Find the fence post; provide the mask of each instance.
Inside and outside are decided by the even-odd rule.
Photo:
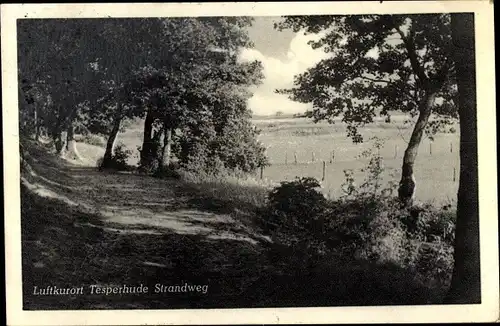
[[[312,162],[315,162],[315,154],[316,153],[312,152]]]
[[[324,160],[323,163],[323,168],[322,172],[323,170],[322,177],[322,181],[326,180],[325,179],[326,166],[326,162]]]
[[[450,142],[450,153],[453,153],[453,144],[454,143]]]
[[[333,163],[334,161],[335,156],[335,152],[333,149],[331,152],[331,156],[330,163]]]
[[[453,182],[457,181],[456,180],[456,169],[454,166],[453,171]]]
[[[294,163],[297,164],[297,154],[298,153],[294,152]]]
[[[265,167],[261,166],[260,169],[260,178],[262,181],[263,177],[263,168]]]
[[[394,152],[394,157],[396,160],[397,157],[398,147],[399,146],[395,145]]]
[[[432,142],[429,142],[429,152],[431,156],[432,154]]]

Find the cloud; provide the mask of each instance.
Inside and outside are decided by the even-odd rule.
[[[240,55],[240,60],[245,61],[249,61],[258,60],[262,62],[264,77],[263,84],[259,85],[255,90],[254,95],[249,101],[249,106],[253,113],[259,115],[264,115],[273,114],[279,111],[288,114],[303,112],[309,108],[309,105],[295,102],[290,100],[285,95],[275,94],[275,89],[289,88],[293,86],[294,76],[304,72],[309,68],[328,56],[322,49],[313,50],[307,43],[311,40],[316,40],[322,35],[306,35],[302,32],[298,32],[290,43],[286,58],[282,59],[264,55],[259,51],[255,49],[244,49]]]

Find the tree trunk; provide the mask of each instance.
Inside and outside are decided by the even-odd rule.
[[[163,165],[165,166],[169,166],[170,164],[171,156],[172,136],[172,129],[170,128],[166,128],[165,131],[164,145],[163,154]]]
[[[66,139],[66,144],[65,149],[66,147],[66,154],[65,152],[66,157],[74,160],[78,160],[81,159],[76,147],[76,142],[74,139],[74,122],[70,121],[67,132]]]
[[[39,120],[38,113],[38,109],[36,103],[34,106],[34,115],[35,131],[34,140],[38,142],[40,137],[40,124],[38,120]]]
[[[421,142],[423,134],[431,113],[436,94],[433,92],[428,92],[420,104],[419,115],[403,158],[402,173],[401,181],[400,182],[398,192],[399,199],[404,206],[407,206],[411,204],[415,193],[416,183],[413,172],[414,165],[418,152],[418,148]]]
[[[170,164],[171,155],[172,135],[172,129],[170,128],[165,128],[164,131],[163,143],[162,150],[161,154],[158,159],[158,168],[160,171],[169,166]]]
[[[103,157],[103,160],[100,167],[104,168],[108,167],[112,159],[114,146],[120,126],[121,122],[121,117],[115,117],[113,124],[113,127],[110,134],[109,134],[106,146],[105,153]]]
[[[53,137],[56,151],[57,154],[62,155],[64,150],[65,146],[64,138],[62,130],[57,130],[59,131],[56,131]]]
[[[481,303],[481,295],[479,233],[478,192],[477,135],[476,86],[476,80],[474,44],[474,14],[451,14],[452,37],[455,48],[455,58],[459,100],[460,138],[460,178],[459,182],[457,216],[454,258],[455,256],[454,268],[450,290],[445,300],[446,303],[460,304],[467,303]]]
[[[63,108],[60,104],[58,107],[58,113],[56,123],[51,132],[52,133],[55,146],[57,154],[62,156],[66,147],[65,140],[67,140],[67,132],[65,132],[65,122],[66,118]]]
[[[140,161],[142,166],[147,166],[151,158],[152,142],[152,137],[154,117],[151,111],[152,110],[148,110],[145,120],[143,138],[143,143],[140,155]]]

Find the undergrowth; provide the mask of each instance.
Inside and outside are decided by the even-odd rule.
[[[126,148],[126,146],[122,143],[120,143],[115,146],[112,155],[110,159],[105,161],[103,157],[99,159],[96,164],[99,169],[101,170],[108,169],[106,170],[126,171],[130,171],[134,169],[134,168],[130,166],[127,162],[129,158],[132,154],[132,151]]]
[[[419,284],[441,290],[445,289],[449,286],[453,264],[453,249],[455,226],[455,211],[449,207],[439,208],[423,203],[402,209],[399,202],[393,195],[395,183],[382,188],[381,177],[385,171],[379,151],[383,143],[380,139],[375,139],[373,148],[363,152],[360,157],[368,159],[368,164],[362,171],[366,172],[365,181],[358,186],[353,182],[352,171],[345,171],[344,195],[336,200],[326,199],[319,189],[320,183],[312,178],[298,178],[293,181],[285,181],[268,193],[266,208],[260,209],[260,223],[264,232],[273,238],[276,248],[281,252],[279,259],[285,260],[284,264],[307,270],[318,264],[332,255],[343,261],[366,261],[376,264],[391,265],[408,271],[408,278]]]

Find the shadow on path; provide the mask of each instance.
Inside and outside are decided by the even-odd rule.
[[[100,215],[103,221],[120,229],[127,229],[131,232],[139,227],[143,232],[158,233],[165,232],[169,230],[181,234],[204,234],[213,238],[225,238],[255,243],[260,237],[237,221],[228,214],[222,214],[200,204],[200,195],[195,193],[187,186],[176,180],[161,180],[149,176],[116,172],[100,172],[95,168],[89,167],[75,166],[49,155],[42,149],[35,147],[30,149],[32,168],[29,174],[25,179],[25,185],[31,190],[41,196],[57,198],[71,205],[83,207],[88,211]]]

